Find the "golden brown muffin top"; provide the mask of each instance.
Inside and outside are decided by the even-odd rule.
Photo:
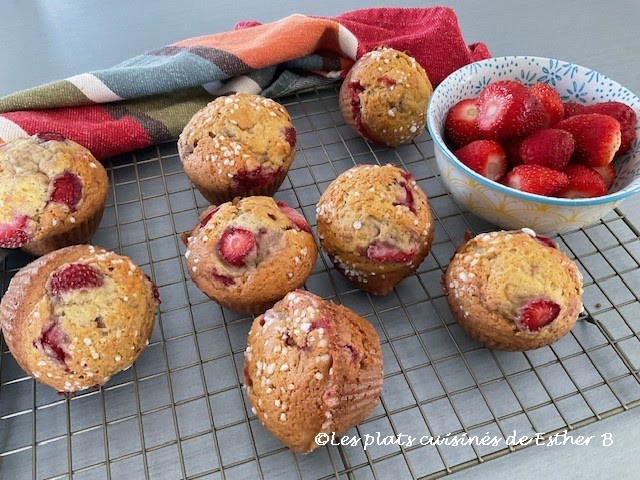
[[[0,323],[6,341],[21,367],[40,381],[62,392],[72,392],[105,383],[114,374],[129,367],[148,343],[152,328],[155,309],[158,304],[157,290],[147,276],[128,258],[90,245],[78,245],[64,248],[43,256],[21,269],[13,278],[0,304]]]
[[[433,88],[423,68],[413,57],[392,48],[380,48],[364,54],[354,65],[347,75],[344,88],[350,90],[349,100],[352,116],[361,116],[356,122],[366,132],[365,137],[392,147],[409,141],[421,133],[425,124],[427,107]],[[340,100],[346,105],[348,99],[344,97]],[[343,111],[346,115],[348,111]]]
[[[384,261],[385,254],[403,260],[410,260],[417,251],[422,238],[430,235],[433,219],[427,198],[411,174],[392,165],[357,165],[337,177],[327,188],[321,197],[317,205],[318,232],[322,239],[323,247],[330,253],[353,254],[373,260],[379,259]]]
[[[542,337],[556,338],[556,330],[566,333],[581,312],[582,277],[576,265],[547,238],[535,234],[530,228],[518,231],[504,231],[480,234],[460,247],[452,259],[443,279],[450,302],[457,316],[468,320],[470,329],[478,328],[486,332],[494,332],[506,349],[527,349],[527,338]],[[511,341],[513,348],[508,348]]]
[[[219,175],[228,175],[240,170],[252,171],[259,167],[276,170],[283,166],[290,158],[296,144],[296,133],[288,113],[284,107],[273,100],[256,95],[245,93],[238,93],[233,95],[218,97],[195,114],[185,127],[178,141],[178,147],[181,159],[186,165],[192,162],[211,162]]]
[[[245,358],[245,384],[254,412],[262,423],[280,440],[295,451],[306,453],[316,448],[315,437],[319,432],[344,432],[355,424],[345,425],[344,421],[360,421],[374,409],[382,383],[382,356],[378,337],[371,324],[347,308],[322,299],[306,291],[297,290],[290,293],[271,309],[255,319],[249,334]],[[342,415],[342,410],[349,402],[356,407],[363,387],[369,392],[360,396],[370,399],[355,415]]]
[[[15,248],[27,243],[32,239],[39,239],[46,235],[63,233],[95,213],[88,205],[104,204],[107,195],[108,179],[104,168],[86,148],[58,134],[50,133],[40,133],[29,137],[15,139],[0,146],[0,246]]]

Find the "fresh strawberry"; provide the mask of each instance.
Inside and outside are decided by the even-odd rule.
[[[76,208],[82,197],[82,192],[83,188],[82,181],[79,176],[71,172],[66,171],[62,174],[55,177],[52,182],[52,192],[49,201],[63,204],[67,206],[71,212],[75,212]]]
[[[518,328],[524,332],[536,332],[549,325],[557,318],[561,310],[560,305],[549,299],[540,298],[527,301],[519,308],[515,322]]]
[[[607,188],[602,177],[593,169],[580,164],[570,164],[564,171],[569,180],[568,184],[561,188],[556,194],[556,196],[566,198],[588,198],[601,196],[606,194]]]
[[[409,260],[414,257],[417,252],[417,247],[412,248],[409,252],[405,252],[399,249],[398,247],[387,242],[382,242],[376,240],[367,248],[366,255],[370,260],[384,262],[404,262]]]
[[[0,224],[0,247],[5,248],[18,248],[29,242],[30,236],[25,230],[27,223],[28,217],[23,216],[9,224]]]
[[[574,136],[575,148],[573,160],[590,167],[597,166],[602,166],[610,163],[620,146],[621,136],[620,123],[611,116],[600,114],[583,114],[567,118],[558,123],[555,128],[566,130]]]
[[[525,138],[516,137],[518,138],[513,138],[503,139],[500,143],[503,148],[506,155],[508,166],[512,168],[516,166],[524,164],[524,161],[520,155],[520,148]]]
[[[292,149],[295,147],[297,140],[297,133],[295,127],[291,126],[287,126],[289,127],[282,127],[281,133],[285,140],[290,144]]]
[[[549,85],[541,82],[537,82],[529,88],[530,92],[538,99],[544,111],[543,127],[553,126],[564,117],[564,105],[558,93]]]
[[[291,222],[301,230],[306,232],[311,233],[311,228],[309,224],[306,220],[300,213],[283,202],[277,202],[277,205],[281,212],[288,217]]]
[[[227,263],[234,266],[244,266],[246,257],[256,248],[256,242],[253,233],[244,229],[229,226],[225,229],[220,238],[218,246],[218,250],[221,258]]]
[[[482,138],[480,131],[477,124],[477,116],[478,112],[477,108],[476,99],[467,99],[461,101],[449,109],[445,122],[445,129],[449,138],[455,146],[460,147]]]
[[[496,82],[485,87],[477,99],[477,106],[478,112],[477,121],[479,130],[486,139],[499,140],[504,138],[525,136],[541,128],[544,118],[544,111],[540,103],[527,87],[518,82],[506,80]]]
[[[506,154],[499,143],[489,140],[477,140],[453,152],[461,162],[474,171],[494,181],[500,181],[504,176],[507,170]]]
[[[568,103],[563,103],[564,109],[564,118],[568,118],[577,115],[588,113],[586,110],[586,105],[579,104],[567,102]]]
[[[60,296],[70,291],[79,290],[85,290],[100,287],[104,281],[104,274],[97,268],[87,264],[79,263],[68,264],[52,274],[48,283],[48,289],[51,294],[55,296]]]
[[[203,212],[200,222],[200,227],[204,227],[217,212],[218,211],[220,207],[218,206],[213,205]]]
[[[559,189],[568,183],[568,178],[566,174],[549,168],[538,165],[520,165],[511,170],[504,180],[504,184],[512,188],[522,191],[540,195],[551,196],[555,194]]]
[[[637,117],[635,111],[627,105],[620,102],[611,101],[593,104],[586,107],[585,113],[593,113],[609,115],[614,118],[620,123],[621,133],[621,143],[616,155],[623,155],[631,148],[632,144],[636,137],[636,133]]]
[[[59,141],[61,142],[66,140],[66,138],[62,135],[58,133],[54,132],[38,132],[35,134],[40,141],[42,143],[50,141]]]
[[[594,170],[599,173],[603,180],[605,184],[607,191],[612,187],[616,177],[616,172],[613,163],[610,163],[601,167],[590,167]]]
[[[574,141],[572,135],[568,132],[564,130],[554,129],[543,129],[533,134],[525,139],[522,144],[519,153],[525,164],[534,165],[539,165],[558,170],[563,170],[569,162],[574,150]]]

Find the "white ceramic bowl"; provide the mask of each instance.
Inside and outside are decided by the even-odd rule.
[[[442,177],[454,197],[476,215],[502,228],[508,229],[531,228],[540,233],[564,233],[594,223],[606,215],[625,199],[640,191],[640,141],[635,140],[630,150],[625,156],[614,160],[617,177],[614,184],[606,196],[587,199],[567,199],[548,197],[522,192],[487,179],[462,164],[444,142],[444,125],[448,110],[459,101],[468,98],[475,98],[486,85],[499,80],[517,80],[528,86],[539,81],[551,85],[560,95],[562,100],[586,104],[615,100],[629,105],[640,118],[640,99],[626,88],[600,73],[569,62],[547,58],[524,56],[509,56],[488,59],[468,65],[451,74],[435,89],[428,107],[427,124],[434,143],[435,156]],[[636,125],[636,132],[640,136],[640,126]]]

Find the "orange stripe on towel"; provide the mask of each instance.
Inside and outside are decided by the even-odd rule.
[[[253,68],[257,69],[291,60],[321,50],[340,53],[338,38],[338,24],[332,20],[308,17],[300,15],[293,15],[279,21],[267,24],[216,34],[192,38],[172,45],[186,47],[200,46],[219,49],[236,55]]]

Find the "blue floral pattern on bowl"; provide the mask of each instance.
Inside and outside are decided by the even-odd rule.
[[[548,84],[556,90],[564,101],[570,101],[586,105],[606,101],[618,101],[629,105],[640,118],[640,99],[627,89],[603,74],[567,61],[531,56],[509,56],[492,58],[465,66],[450,75],[436,88],[430,101],[427,118],[428,129],[434,142],[436,161],[445,182],[455,198],[475,214],[504,228],[530,227],[542,232],[565,232],[585,226],[602,218],[626,198],[640,191],[640,142],[636,139],[627,155],[614,159],[617,175],[616,180],[608,195],[589,199],[565,199],[540,196],[518,191],[487,179],[469,169],[456,159],[444,142],[444,123],[448,110],[454,105],[465,98],[475,98],[486,85],[499,80],[515,80],[527,85],[540,81]],[[640,136],[640,125],[636,125],[636,133]]]

